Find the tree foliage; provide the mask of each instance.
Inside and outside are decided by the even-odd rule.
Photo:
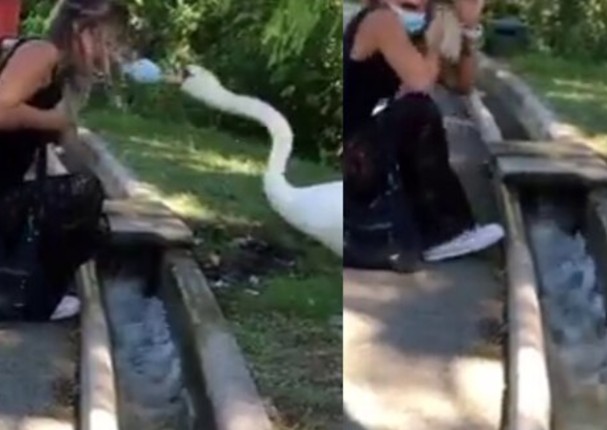
[[[607,53],[607,0],[597,0],[577,1],[571,0],[496,0],[488,3],[490,16],[518,15],[529,25],[538,49],[560,55],[587,59],[592,58],[603,58]]]
[[[137,45],[141,53],[161,62],[168,67],[194,62],[199,63],[212,70],[232,89],[265,99],[286,115],[294,129],[296,137],[295,147],[299,152],[317,157],[334,152],[341,142],[342,119],[342,84],[341,48],[342,6],[339,0],[149,0],[124,0],[130,11],[131,26],[135,31]],[[44,17],[48,14],[50,1],[30,0],[26,5],[23,23],[25,32],[38,32],[43,30]],[[140,100],[141,108],[147,115],[154,115],[150,100],[160,102],[159,94],[167,95],[165,91],[155,89],[149,94],[141,94],[142,89],[134,99]],[[189,119],[196,123],[205,123],[209,118],[194,109],[184,109],[189,113]],[[165,100],[155,113],[166,118],[166,105],[179,105],[177,101]],[[236,126],[237,121],[226,119],[223,123]]]

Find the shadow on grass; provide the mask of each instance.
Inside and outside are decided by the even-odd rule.
[[[294,307],[314,307],[315,300],[330,303],[322,313],[324,317],[341,311],[341,262],[327,250],[290,227],[271,209],[262,190],[261,175],[265,168],[267,149],[220,133],[180,127],[164,127],[139,118],[127,118],[106,114],[98,114],[89,121],[93,126],[104,130],[119,158],[136,172],[140,179],[152,185],[163,199],[176,213],[189,220],[199,241],[201,253],[223,254],[233,252],[235,239],[252,236],[293,257],[295,266],[292,271],[275,274],[269,282],[268,290],[276,292]],[[331,172],[310,163],[295,161],[291,169],[296,183],[321,181],[331,176]]]

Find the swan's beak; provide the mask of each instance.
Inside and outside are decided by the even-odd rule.
[[[184,81],[193,76],[193,75],[189,70],[188,68],[183,68],[185,69],[178,70],[175,74],[171,75],[165,76],[165,82],[171,84],[181,85]]]

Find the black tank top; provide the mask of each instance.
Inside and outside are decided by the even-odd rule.
[[[343,131],[344,139],[348,139],[351,135],[366,124],[371,118],[373,110],[380,100],[386,98],[394,96],[400,85],[400,80],[381,54],[377,53],[362,61],[353,60],[350,55],[359,26],[365,17],[378,7],[368,7],[361,10],[349,23],[344,34],[343,47],[343,83],[344,87],[343,98]]]
[[[55,132],[30,129],[8,130],[0,130],[0,193],[20,183],[32,162],[34,158],[36,150],[39,145],[57,141],[59,134]],[[62,98],[63,80],[58,73],[54,73],[51,83],[47,86],[39,90],[25,103],[29,106],[44,110],[53,109]],[[32,39],[20,39],[10,50],[0,63],[0,73],[19,47]]]

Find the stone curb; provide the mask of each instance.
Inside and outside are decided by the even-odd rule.
[[[196,360],[205,378],[207,394],[212,404],[217,430],[272,430],[272,425],[243,356],[232,333],[231,333],[211,290],[203,275],[189,255],[182,252],[178,254],[168,253],[167,260],[171,264],[178,289],[187,313],[186,318],[193,326]],[[111,152],[107,143],[99,136],[84,128],[78,131],[80,139],[89,154],[87,164],[106,186],[107,184],[123,198],[143,198],[161,201],[153,192],[150,187],[140,182],[132,172],[123,166]]]
[[[507,389],[506,396],[506,415],[504,419],[506,430],[551,430],[551,398],[550,383],[546,350],[547,346],[544,338],[543,321],[531,251],[527,242],[524,223],[517,194],[499,182],[495,186],[500,207],[508,232],[506,248],[507,252],[507,265],[508,291],[507,306],[509,331],[506,359]],[[478,93],[474,92],[469,98],[466,104],[471,117],[477,122],[484,140],[489,144],[502,141],[502,135],[492,115],[483,104]]]
[[[81,348],[80,371],[79,430],[119,430],[118,417],[118,406],[113,363],[111,352],[109,329],[103,306],[94,263],[90,262],[82,266],[77,273],[76,281],[83,299],[83,305],[81,319]]]
[[[470,116],[477,126],[484,142],[489,145],[495,142],[502,142],[503,138],[502,134],[492,114],[483,103],[479,93],[475,89],[472,94],[464,99],[464,102]]]
[[[106,141],[91,131],[85,128],[80,128],[78,131],[79,142],[84,143],[83,147],[78,148],[81,156],[86,159],[86,163],[93,173],[102,180],[105,189],[112,198],[148,198],[156,200],[150,187],[140,182],[132,171],[120,163],[116,156],[111,152]]]
[[[518,195],[503,184],[497,184],[499,199],[508,232],[507,247],[507,263],[506,267],[508,283],[507,306],[509,332],[507,350],[507,403],[506,430],[551,430],[551,395],[550,376],[548,368],[547,340],[544,332],[542,311],[538,295],[537,281],[531,251],[527,241],[524,223]]]
[[[478,53],[478,86],[489,93],[497,97],[504,106],[512,112],[533,140],[545,141],[550,140],[577,140],[581,138],[581,133],[572,125],[562,121],[532,89],[521,79],[514,74],[506,65],[488,57],[482,53]]]
[[[247,367],[246,362],[233,335],[232,335],[212,292],[198,266],[188,253],[182,250],[167,252],[164,263],[170,268],[170,274],[177,288],[178,299],[184,308],[185,320],[191,335],[192,345],[198,358],[196,370],[204,375],[208,397],[212,404],[217,430],[271,430],[272,426]]]

